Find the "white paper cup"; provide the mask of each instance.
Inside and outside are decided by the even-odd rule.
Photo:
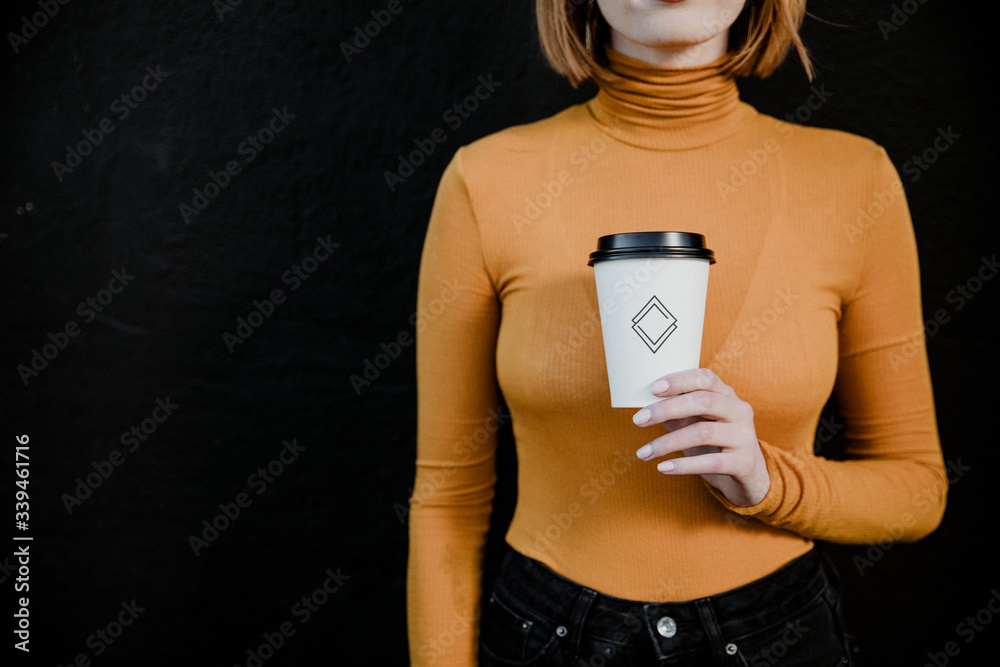
[[[612,406],[627,408],[643,407],[658,399],[648,390],[653,381],[669,373],[699,367],[709,271],[709,265],[715,262],[714,253],[705,246],[704,235],[685,232],[639,232],[599,237],[597,251],[590,254],[589,265],[594,267]]]

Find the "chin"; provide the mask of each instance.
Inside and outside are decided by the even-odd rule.
[[[628,40],[651,48],[680,48],[689,47],[708,41],[720,33],[726,32],[741,12],[745,4],[743,0],[601,0],[600,5],[603,13],[610,26]]]

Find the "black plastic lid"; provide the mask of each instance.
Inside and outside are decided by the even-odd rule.
[[[616,259],[651,257],[706,259],[712,264],[716,261],[712,250],[705,247],[705,236],[695,233],[671,231],[662,232],[644,232],[622,233],[603,236],[598,239],[598,250],[590,254],[588,263],[591,267],[595,262]]]

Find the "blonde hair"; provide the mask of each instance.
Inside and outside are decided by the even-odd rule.
[[[593,0],[536,0],[536,14],[542,51],[552,68],[567,77],[574,87],[586,82],[611,81],[618,77],[609,70],[603,47],[610,40],[610,27]],[[813,80],[814,72],[808,53],[798,33],[805,15],[806,0],[748,0],[729,31],[729,50],[732,55],[725,70],[735,76],[767,77],[779,67],[793,45],[809,79]],[[589,49],[586,41],[589,26]]]

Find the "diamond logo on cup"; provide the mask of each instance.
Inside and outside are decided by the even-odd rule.
[[[663,305],[655,295],[650,300],[634,318],[632,327],[652,352],[656,353],[665,341],[677,329],[677,320]]]

